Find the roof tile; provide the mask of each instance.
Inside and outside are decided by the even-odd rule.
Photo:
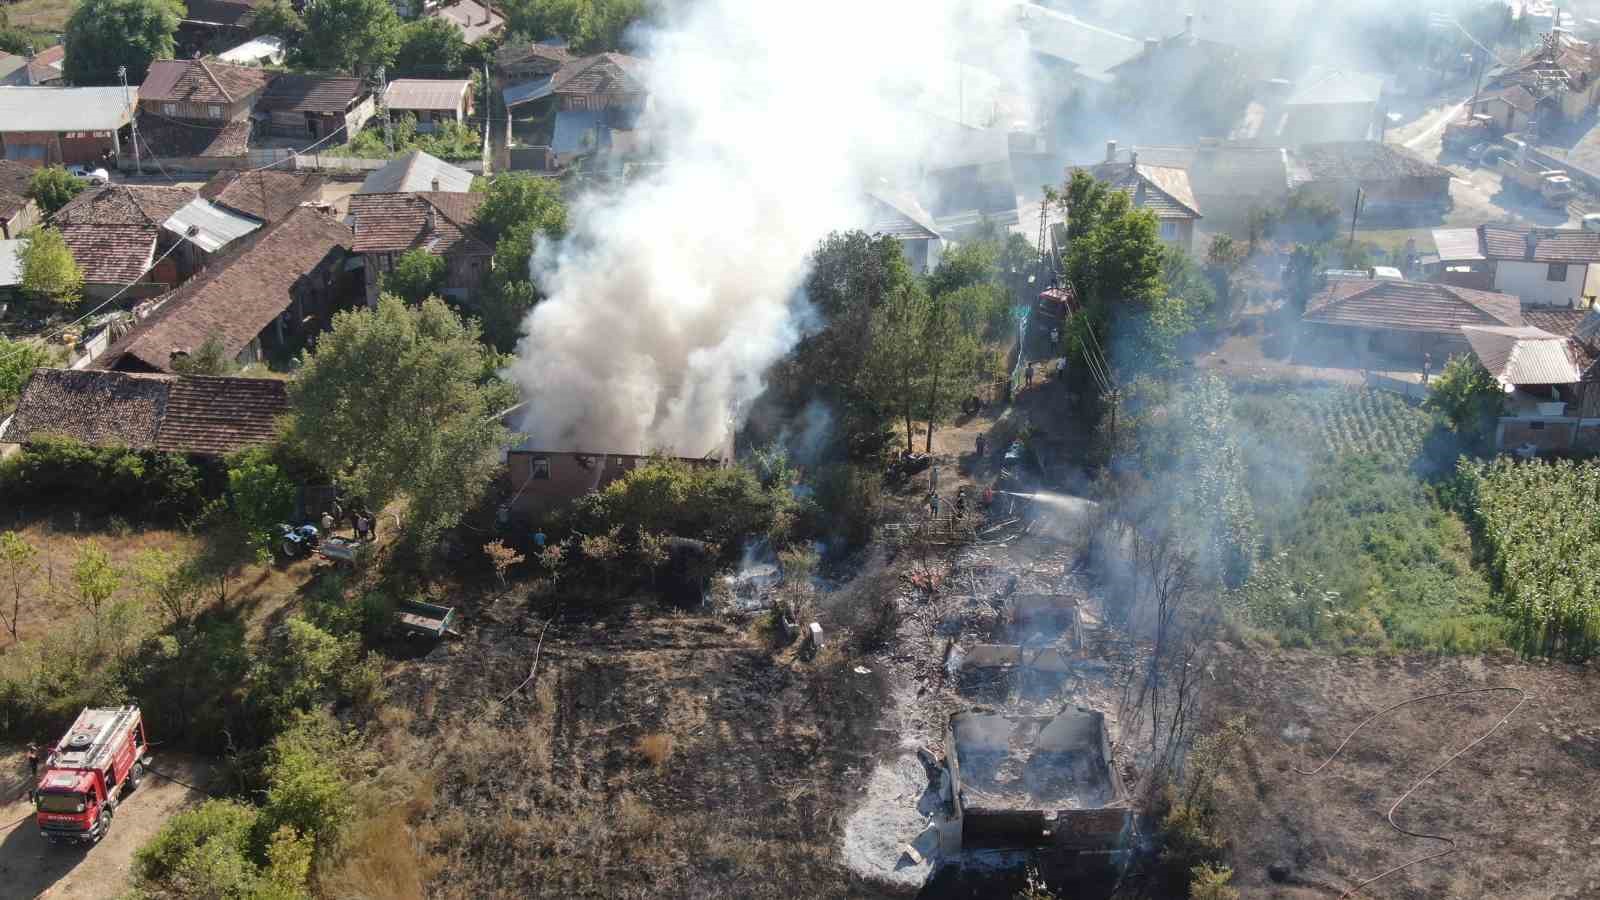
[[[1305,322],[1361,328],[1430,333],[1457,336],[1461,326],[1519,326],[1523,324],[1520,299],[1513,296],[1432,283],[1386,280],[1334,282],[1311,299],[1304,315]]]

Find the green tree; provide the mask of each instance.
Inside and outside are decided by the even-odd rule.
[[[312,66],[359,74],[364,74],[393,62],[399,45],[402,23],[389,0],[319,0],[308,8],[305,19],[306,33],[300,44],[299,53],[303,61]]]
[[[1229,235],[1219,234],[1214,237],[1208,246],[1203,270],[1204,274],[1211,282],[1216,298],[1212,319],[1215,326],[1224,325],[1242,305],[1244,300],[1244,291],[1241,278],[1248,255],[1246,247]]]
[[[51,365],[55,359],[55,354],[42,342],[33,338],[20,338],[13,340],[0,336],[0,413],[10,410],[35,369]]]
[[[94,540],[78,544],[78,555],[71,570],[71,593],[73,600],[92,617],[94,633],[94,646],[98,649],[101,642],[101,628],[109,602],[121,585],[122,577],[120,570],[113,565],[108,555]]]
[[[325,854],[333,848],[341,831],[351,821],[354,799],[350,785],[343,776],[339,760],[348,760],[357,754],[358,744],[354,735],[327,713],[300,714],[285,731],[274,739],[269,749],[264,774],[269,785],[256,831],[262,843],[270,843],[265,839],[284,829],[309,838],[318,854]]]
[[[220,333],[214,332],[204,340],[194,353],[175,356],[172,363],[173,370],[178,373],[187,375],[226,376],[235,373],[238,367],[234,360],[228,355]]]
[[[1314,245],[1296,244],[1284,269],[1283,287],[1296,312],[1303,314],[1310,299],[1322,290],[1326,285],[1322,253],[1320,247]]]
[[[47,216],[52,215],[74,197],[88,186],[85,180],[72,175],[60,166],[46,166],[35,171],[29,182],[26,195],[38,204],[43,214]]]
[[[912,284],[896,292],[874,313],[871,337],[871,351],[865,366],[878,399],[879,408],[892,413],[904,423],[906,450],[913,450],[914,422],[926,396],[928,361],[925,351],[925,341],[931,302],[921,284]]]
[[[553,179],[541,178],[522,172],[507,172],[488,179],[487,195],[476,213],[475,223],[487,240],[494,244],[518,225],[530,225],[548,237],[557,238],[565,234],[567,213],[559,182]]]
[[[401,496],[409,501],[405,531],[416,547],[430,548],[443,531],[455,525],[488,484],[507,434],[493,415],[515,396],[513,389],[491,378],[499,357],[478,341],[476,328],[435,297],[411,308],[397,297],[384,295],[375,309],[339,313],[291,387],[295,412],[291,434],[296,444],[376,509]]]
[[[11,635],[13,643],[19,640],[19,617],[24,594],[32,587],[40,569],[37,561],[38,551],[20,534],[14,531],[0,532],[0,562],[6,581],[6,593],[10,597],[0,597],[0,621]],[[10,606],[8,614],[5,606]]]
[[[1481,452],[1490,446],[1505,400],[1505,389],[1473,355],[1459,355],[1449,358],[1438,377],[1430,384],[1426,406],[1442,415],[1450,425],[1475,451]]]
[[[35,300],[53,302],[64,307],[76,305],[82,297],[83,277],[70,249],[56,228],[35,226],[24,234],[25,243],[19,255],[22,269],[21,288],[26,295]]]
[[[1229,867],[1207,863],[1192,867],[1189,894],[1190,900],[1238,900],[1240,893],[1238,889],[1231,886],[1232,871]]]
[[[186,627],[196,617],[203,602],[203,581],[196,565],[175,553],[157,548],[142,550],[135,558],[132,570],[133,580],[163,612],[169,625],[180,629]]]
[[[418,303],[427,297],[437,295],[443,286],[447,267],[446,260],[420,247],[406,252],[398,258],[392,271],[381,276],[382,289],[410,303]]]
[[[1001,246],[997,242],[971,241],[957,246],[945,252],[941,257],[938,265],[928,277],[928,290],[932,296],[937,297],[967,287],[995,282]]]
[[[275,535],[273,530],[277,524],[287,521],[294,508],[295,486],[273,461],[267,448],[252,448],[229,457],[227,467],[228,489],[235,518],[247,540],[261,559],[270,559]]]
[[[425,17],[404,25],[401,30],[393,68],[396,76],[409,76],[439,78],[459,75],[463,70],[467,47],[457,26],[445,18]]]
[[[925,452],[932,453],[932,439],[936,426],[954,417],[963,399],[969,396],[981,350],[976,330],[967,328],[958,311],[952,304],[933,300],[925,312],[922,341],[925,364],[922,417],[927,424]]]
[[[305,22],[289,0],[261,0],[254,8],[251,26],[252,34],[256,36],[270,36],[282,39],[287,47],[296,47],[306,32]]]
[[[64,36],[65,52],[63,67],[65,79],[75,85],[113,85],[119,83],[118,69],[125,66],[128,84],[142,83],[152,60],[173,57],[175,32],[185,10],[180,0],[83,0],[70,16]]]

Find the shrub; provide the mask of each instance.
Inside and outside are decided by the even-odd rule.
[[[406,252],[399,257],[392,271],[382,275],[382,290],[400,297],[408,303],[418,303],[429,296],[438,294],[444,283],[446,264],[444,257],[435,255],[420,248]]]
[[[195,513],[205,501],[200,470],[181,455],[113,447],[95,448],[65,437],[43,436],[31,441],[24,449],[0,462],[0,494],[11,504],[60,505],[68,502],[90,511],[115,510],[121,515],[142,521],[171,520]]]
[[[343,830],[349,822],[355,805],[351,789],[342,773],[350,768],[358,747],[355,736],[327,714],[299,714],[284,732],[274,739],[268,751],[268,761],[263,773],[268,786],[259,819],[254,828],[255,841],[263,856],[281,830],[287,828],[311,841],[319,857],[326,856],[337,844]]]
[[[657,768],[663,768],[672,755],[674,748],[674,740],[672,734],[662,733],[653,733],[640,738],[636,744],[635,750],[648,764]]]
[[[1189,894],[1190,900],[1238,900],[1240,893],[1238,889],[1231,886],[1232,870],[1225,866],[1205,863],[1191,869]]]

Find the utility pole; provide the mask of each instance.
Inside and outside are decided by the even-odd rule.
[[[495,94],[490,78],[489,64],[486,58],[483,68],[483,109],[478,111],[483,125],[483,139],[482,154],[483,174],[487,179],[492,173],[490,126]]]
[[[1357,223],[1363,200],[1363,189],[1358,187],[1355,198],[1355,202],[1352,217],[1352,222],[1349,243],[1347,250],[1347,256],[1353,251],[1353,247]]]
[[[140,154],[137,124],[138,111],[131,101],[127,76],[127,70],[125,66],[119,66],[118,75],[124,91],[124,98],[130,110],[131,133],[137,173],[142,176],[142,162]]]
[[[385,143],[388,153],[392,158],[394,151],[390,109],[387,104],[386,91],[386,68],[380,65],[375,72],[379,82],[379,90],[378,95],[383,106]],[[353,134],[346,137],[353,139]]]

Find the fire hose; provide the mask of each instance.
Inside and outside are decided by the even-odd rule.
[[[1410,837],[1443,842],[1446,846],[1438,851],[1409,860],[1358,883],[1344,892],[1339,900],[1353,896],[1371,884],[1416,864],[1451,854],[1457,849],[1455,838],[1410,830],[1396,823],[1394,817],[1399,807],[1424,784],[1459,758],[1494,734],[1529,700],[1524,689],[1513,687],[1492,687],[1486,688],[1449,691],[1420,696],[1387,707],[1375,713],[1355,727],[1325,761],[1313,770],[1293,769],[1297,774],[1308,777],[1317,775],[1337,758],[1356,735],[1369,724],[1388,713],[1418,702],[1446,697],[1499,692],[1515,692],[1519,697],[1518,702],[1487,731],[1458,750],[1411,785],[1390,807],[1386,816],[1388,823],[1395,831]]]

